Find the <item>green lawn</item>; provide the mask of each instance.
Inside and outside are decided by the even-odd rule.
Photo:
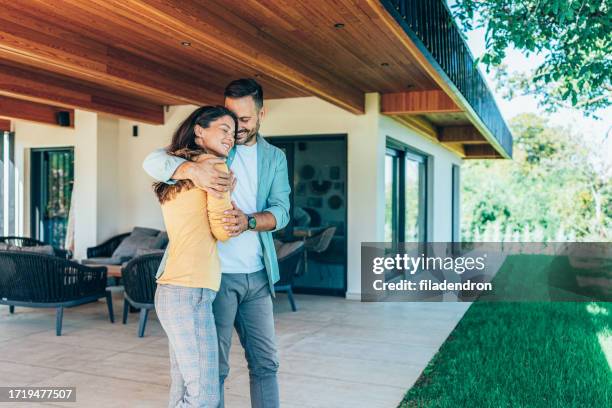
[[[476,302],[470,308],[400,405],[401,408],[414,407],[447,407],[451,408],[470,407],[527,407],[531,408],[546,407],[612,407],[612,303],[543,303]]]

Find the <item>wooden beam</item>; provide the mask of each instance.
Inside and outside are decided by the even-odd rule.
[[[453,101],[450,97],[442,91],[438,90],[429,90],[427,91],[408,91],[404,92],[383,94],[381,98],[381,113],[388,114],[411,114],[415,115],[419,114],[438,113],[456,113],[462,111]]]
[[[391,115],[393,118],[405,126],[413,130],[419,134],[434,141],[437,141],[437,129],[430,122],[425,119],[421,117],[409,115]]]
[[[10,131],[11,129],[11,121],[9,120],[4,119],[0,119],[0,131]]]
[[[150,102],[138,100],[131,96],[112,92],[82,81],[76,81],[57,75],[22,67],[0,64],[0,95],[68,108],[78,108],[136,120],[142,122],[154,124],[164,124],[164,111],[161,105]]]
[[[45,124],[59,126],[57,116],[58,112],[65,111],[69,112],[70,118],[70,123],[69,127],[74,128],[74,110],[61,107],[47,105],[39,103],[12,98],[4,96],[0,96],[0,117],[26,120]]]
[[[465,145],[464,147],[465,155],[465,159],[472,159],[495,158],[503,158],[492,146],[488,145]]]
[[[474,126],[470,125],[466,126],[455,126],[441,127],[438,138],[440,142],[445,143],[481,144],[488,144],[487,140],[482,136]]]

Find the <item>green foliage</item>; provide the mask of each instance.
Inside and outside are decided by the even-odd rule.
[[[488,1],[472,0],[455,0],[453,8],[456,17],[465,29],[485,28],[486,54],[480,59],[488,68],[496,67],[499,86],[505,91],[505,95],[510,98],[517,93],[536,95],[543,106],[552,111],[564,106],[573,106],[581,109],[588,114],[610,105],[612,93],[612,0],[492,0]],[[509,73],[503,62],[507,51],[511,46],[529,55],[533,53],[543,55],[545,61],[532,74]]]
[[[521,114],[509,122],[515,138],[513,161],[497,161],[483,160],[467,162],[462,169],[462,224],[464,235],[472,231],[483,232],[490,224],[497,224],[502,231],[521,232],[525,230],[533,231],[540,228],[546,235],[542,238],[550,241],[555,240],[561,230],[565,239],[574,238],[581,241],[607,241],[612,239],[612,166],[601,145],[565,128],[552,126],[544,119],[532,114]]]

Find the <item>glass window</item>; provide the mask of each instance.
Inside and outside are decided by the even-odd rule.
[[[424,157],[406,153],[405,156],[405,202],[404,206],[405,210],[404,242],[426,242],[426,162]]]
[[[408,148],[392,142],[387,149],[385,160],[385,242],[426,242],[426,201],[427,193],[426,189],[427,163],[427,156],[417,153]]]

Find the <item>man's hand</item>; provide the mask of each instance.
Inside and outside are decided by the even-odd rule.
[[[248,229],[248,219],[246,215],[239,209],[234,201],[232,202],[233,209],[225,211],[224,214],[223,222],[229,224],[224,226],[224,229],[228,231],[230,237],[237,236]]]
[[[235,179],[233,173],[226,173],[214,167],[218,164],[225,163],[225,159],[207,157],[198,161],[183,163],[175,172],[172,178],[178,180],[185,179],[189,179],[198,187],[204,190],[208,193],[218,198],[222,198],[222,193],[230,190],[235,183]]]

